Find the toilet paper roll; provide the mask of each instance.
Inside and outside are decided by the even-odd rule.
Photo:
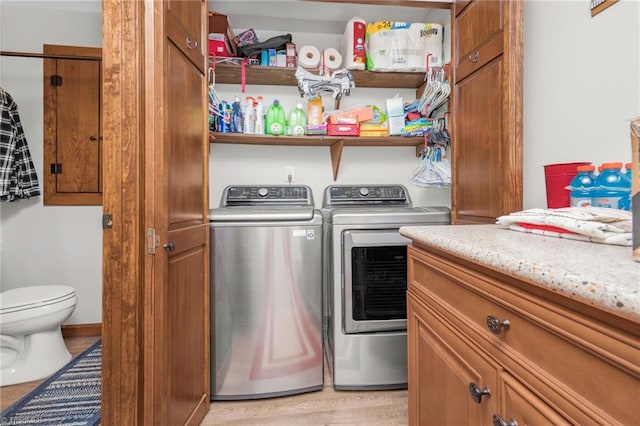
[[[298,63],[301,67],[306,68],[317,68],[320,64],[321,57],[320,52],[315,46],[307,45],[301,47],[298,53]]]
[[[335,70],[340,68],[342,64],[342,57],[340,53],[334,48],[328,48],[323,51],[323,60],[324,68],[331,71]]]

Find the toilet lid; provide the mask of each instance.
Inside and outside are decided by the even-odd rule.
[[[41,286],[30,286],[11,289],[0,293],[0,313],[7,313],[27,309],[35,308],[41,306],[60,302],[75,297],[75,291],[73,287],[61,285],[45,285]]]

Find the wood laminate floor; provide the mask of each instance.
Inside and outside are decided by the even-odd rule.
[[[323,425],[399,426],[408,424],[407,390],[387,391],[334,391],[329,373],[325,365],[325,382],[323,390],[285,397],[243,401],[212,401],[210,410],[201,423],[202,426],[225,425],[260,425],[264,426],[271,425],[287,426],[292,425],[310,426]],[[6,408],[34,389],[45,379],[6,387],[0,387],[0,409]],[[64,339],[70,351],[74,357],[96,342],[99,337],[75,337]]]

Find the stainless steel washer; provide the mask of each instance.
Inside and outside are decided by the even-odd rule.
[[[401,225],[419,225],[450,224],[450,209],[446,207],[413,207],[407,189],[401,185],[335,185],[325,188],[323,203],[324,229],[324,320],[326,351],[335,389],[347,390],[368,389],[401,389],[407,387],[406,293],[407,270],[407,247],[411,241],[398,233]]]
[[[322,285],[322,214],[315,209],[311,191],[308,186],[230,186],[225,188],[219,208],[210,210],[211,233],[211,400],[253,399],[293,394],[323,389],[323,359],[321,321]]]

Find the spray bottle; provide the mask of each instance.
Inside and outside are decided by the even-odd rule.
[[[257,97],[257,102],[255,110],[256,111],[255,124],[255,134],[264,134],[265,132],[264,114],[263,103],[263,99],[262,95]]]
[[[243,129],[245,134],[253,134],[255,130],[256,113],[255,108],[255,99],[249,96],[245,98],[245,103],[243,117]]]

